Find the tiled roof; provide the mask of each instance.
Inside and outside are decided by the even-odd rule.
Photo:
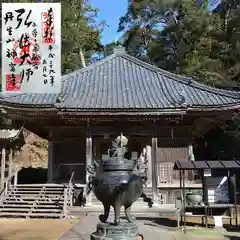
[[[179,160],[174,163],[174,170],[190,170],[209,169],[239,169],[240,167],[240,161],[231,160],[225,161],[215,160],[197,161],[179,161]]]
[[[222,107],[240,104],[240,94],[236,92],[218,89],[198,83],[192,79],[177,75],[168,72],[141,61],[123,52],[117,52],[103,60],[87,67],[69,74],[62,77],[62,92],[59,97],[57,94],[21,94],[0,98],[0,103],[6,103],[20,105],[54,106],[60,109],[76,109],[89,111],[109,109],[113,110],[130,109],[161,109],[188,108]]]
[[[0,132],[0,139],[12,139],[16,138],[20,131],[21,130],[10,129],[12,130],[5,129],[1,129]]]

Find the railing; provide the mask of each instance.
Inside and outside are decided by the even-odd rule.
[[[69,182],[66,188],[64,188],[64,199],[63,208],[63,212],[66,218],[67,214],[67,207],[72,206],[73,206],[73,199],[74,185],[72,181],[73,181],[74,173],[73,171],[69,180]]]
[[[13,168],[12,174],[6,178],[5,178],[4,182],[4,186],[0,191],[0,200],[1,202],[8,193],[9,185],[10,187],[13,176],[14,178],[14,185],[17,185],[17,182],[18,172],[22,169],[17,166],[19,165],[16,165],[15,168]]]

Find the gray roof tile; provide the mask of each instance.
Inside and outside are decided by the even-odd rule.
[[[0,139],[13,139],[17,137],[20,132],[20,130],[10,129],[12,130],[6,129],[1,129],[0,132]]]
[[[240,103],[240,94],[236,92],[218,89],[198,83],[192,79],[177,75],[155,67],[139,60],[122,52],[117,52],[112,55],[97,63],[69,74],[62,77],[62,85],[61,102],[57,101],[59,96],[56,94],[19,94],[11,96],[1,96],[0,103],[7,103],[42,106],[51,105],[61,109],[97,110],[110,109],[169,109],[185,107],[202,107],[225,106]]]

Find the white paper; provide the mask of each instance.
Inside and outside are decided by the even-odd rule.
[[[215,191],[213,190],[208,190],[208,202],[210,203],[214,203],[215,201]]]
[[[2,3],[2,91],[7,92],[36,93],[59,93],[61,89],[61,3]],[[48,35],[52,29],[52,36]],[[52,40],[46,42],[46,39]]]

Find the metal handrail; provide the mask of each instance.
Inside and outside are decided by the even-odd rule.
[[[72,206],[73,204],[73,185],[72,181],[75,173],[73,171],[69,180],[69,182],[67,186],[64,190],[64,200],[63,211],[65,216],[67,216],[67,208],[68,206]]]
[[[72,182],[75,172],[72,172],[69,182],[68,189],[68,196],[69,200],[68,198],[69,202],[69,205],[72,206],[73,204],[73,183]]]
[[[11,176],[9,176],[5,179],[4,183],[5,187],[4,185],[3,189],[0,190],[0,200],[5,196],[6,196],[8,192],[9,182],[11,183],[11,181],[15,174],[19,172],[19,171],[22,169],[17,166],[19,165],[16,165],[14,169],[14,172],[13,170]]]
[[[74,176],[75,172],[72,172],[71,176],[69,180],[69,185],[72,184],[72,180]]]

